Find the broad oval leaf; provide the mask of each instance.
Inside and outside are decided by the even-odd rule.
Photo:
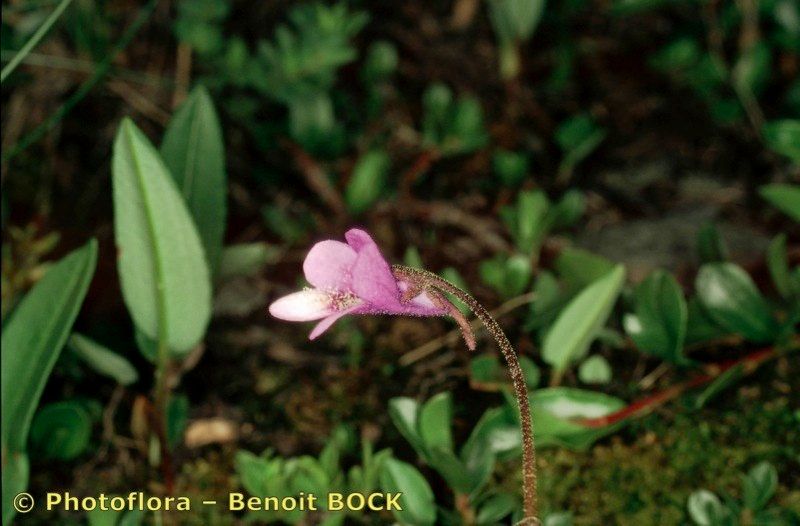
[[[254,275],[263,268],[266,264],[275,259],[278,252],[276,248],[261,242],[255,242],[230,245],[223,248],[219,267],[217,275],[217,279],[222,281],[236,277],[245,277]]]
[[[765,507],[776,491],[778,484],[778,479],[777,472],[774,466],[768,462],[763,461],[751,469],[743,479],[743,503],[749,510],[758,511]]]
[[[73,333],[70,337],[68,343],[70,348],[95,371],[105,376],[112,378],[122,385],[129,385],[135,383],[139,377],[137,371],[128,360],[93,340],[79,333]]]
[[[497,493],[489,497],[480,505],[476,519],[477,524],[494,524],[511,514],[518,505],[518,499],[507,493]]]
[[[420,410],[419,405],[415,400],[407,397],[394,397],[389,402],[389,414],[394,424],[419,455],[426,459],[427,452],[422,438],[419,433],[417,424]]]
[[[194,89],[169,122],[160,149],[164,162],[175,181],[193,218],[204,247],[211,274],[216,275],[221,255],[226,219],[226,180],[224,143],[220,124],[210,96],[202,85]]]
[[[24,450],[32,418],[48,377],[69,334],[70,329],[78,313],[95,268],[97,256],[97,243],[94,239],[85,246],[71,253],[50,268],[44,276],[22,300],[12,313],[2,332],[2,438],[3,452]]]
[[[717,496],[713,493],[707,490],[702,489],[694,492],[689,497],[687,506],[690,515],[696,524],[703,526],[713,526],[717,524],[716,521],[724,515],[724,507]]]
[[[681,288],[671,275],[658,269],[638,285],[635,291],[635,314],[624,317],[624,327],[641,351],[652,354],[673,363],[685,363],[686,359],[682,354],[682,350],[687,328],[688,310]]]
[[[566,387],[556,387],[537,390],[530,395],[531,408],[536,444],[538,446],[558,445],[579,450],[586,448],[599,438],[615,430],[620,424],[598,427],[590,427],[579,424],[576,420],[600,418],[623,408],[626,404],[620,399],[602,393]]]
[[[483,462],[479,460],[487,454],[496,455],[503,460],[509,458],[520,452],[521,442],[521,435],[518,420],[517,408],[508,403],[500,407],[489,409],[485,412],[472,431],[461,452],[462,458],[469,468],[478,459],[478,464]]]
[[[451,426],[453,412],[451,392],[443,392],[432,397],[423,405],[419,413],[418,424],[418,431],[428,451],[439,449],[449,452],[453,452],[453,442]]]
[[[357,215],[367,211],[378,199],[385,188],[390,167],[390,158],[385,151],[379,149],[370,151],[361,156],[353,169],[351,178],[345,192],[345,201],[350,212]]]
[[[429,460],[428,463],[446,480],[449,487],[456,492],[466,494],[470,494],[480,486],[484,481],[480,478],[474,477],[474,473],[451,451],[438,448],[430,450]]]
[[[729,263],[713,263],[702,266],[696,280],[696,287],[699,300],[706,312],[713,321],[728,330],[740,334],[749,340],[758,343],[764,343],[772,341],[777,337],[779,329],[767,303],[747,273],[735,264]]]
[[[568,247],[559,255],[554,264],[556,270],[566,283],[569,291],[575,292],[608,274],[614,267],[614,263],[604,257],[580,248]]]
[[[774,206],[789,216],[796,221],[800,223],[800,185],[775,183],[762,186],[758,189],[761,197],[768,201]]]
[[[764,124],[762,128],[762,133],[765,142],[769,148],[776,152],[788,157],[795,163],[800,164],[800,119],[782,119],[770,121]]]
[[[593,355],[585,360],[580,366],[578,371],[578,375],[581,382],[589,384],[605,384],[610,382],[612,377],[612,368],[606,359],[600,355]]]
[[[209,271],[201,241],[185,203],[159,154],[133,122],[126,118],[122,123],[116,137],[112,165],[114,198],[115,236],[119,252],[118,263],[123,298],[137,327],[148,337],[176,352],[188,352],[202,339],[211,314],[211,289]]]
[[[611,272],[595,281],[576,296],[559,315],[544,339],[542,354],[543,359],[558,371],[563,371],[572,363],[583,357],[588,350],[589,346],[605,323],[616,301],[623,283],[625,274],[624,267],[617,265]]]
[[[425,526],[434,524],[436,520],[436,509],[433,493],[427,481],[414,466],[390,457],[384,461],[380,477],[382,491],[386,492],[401,493],[400,502],[403,510],[393,510],[394,517],[402,524],[417,526]]]

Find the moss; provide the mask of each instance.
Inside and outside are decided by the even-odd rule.
[[[800,423],[787,398],[781,397],[765,403],[748,395],[743,387],[728,408],[653,415],[632,424],[622,433],[598,444],[587,452],[574,452],[561,449],[547,449],[540,452],[540,490],[545,510],[572,510],[577,524],[680,524],[686,520],[685,505],[690,492],[703,488],[740,498],[741,475],[761,460],[768,460],[778,468],[780,485],[773,503],[795,510],[800,509],[800,453],[796,445],[800,443]]]

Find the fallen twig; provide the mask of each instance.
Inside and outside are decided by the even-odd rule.
[[[733,367],[742,366],[742,374],[749,374],[756,370],[761,364],[778,356],[778,351],[773,347],[767,347],[752,353],[740,359],[725,362],[718,364],[712,364],[704,367],[705,372],[678,384],[636,401],[617,411],[601,417],[575,420],[575,423],[592,428],[599,428],[615,424],[627,419],[643,416],[651,412],[665,403],[676,398],[688,390],[711,382]]]
[[[337,216],[342,217],[345,213],[345,207],[343,199],[331,183],[327,175],[317,161],[313,158],[301,147],[292,141],[284,140],[282,142],[284,146],[292,155],[296,166],[303,176],[311,190],[315,192],[320,198]]]

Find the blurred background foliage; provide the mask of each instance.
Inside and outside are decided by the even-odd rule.
[[[436,272],[479,297],[500,319],[519,353],[529,387],[540,454],[540,481],[545,524],[799,524],[800,492],[798,324],[800,303],[800,7],[796,0],[468,0],[329,3],[219,0],[4,0],[1,30],[2,106],[3,524],[11,522],[7,496],[27,488],[35,495],[55,487],[82,495],[136,491],[222,498],[228,491],[275,495],[335,491],[402,491],[413,505],[395,514],[234,513],[206,507],[185,515],[36,512],[16,521],[27,524],[237,524],[247,520],[310,524],[507,524],[519,515],[519,439],[504,368],[493,346],[479,333],[479,354],[469,356],[447,321],[363,318],[342,321],[323,340],[308,343],[303,327],[264,318],[268,302],[301,284],[301,263],[309,244],[360,224],[372,232],[389,259]]]

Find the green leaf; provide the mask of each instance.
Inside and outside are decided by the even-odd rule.
[[[791,159],[794,163],[800,163],[800,119],[784,119],[780,120],[775,120],[765,123],[762,129],[762,135],[768,147],[778,153],[786,156]]]
[[[558,445],[577,450],[585,449],[598,439],[616,429],[620,424],[601,427],[589,427],[579,424],[575,420],[584,418],[589,419],[602,417],[619,410],[626,405],[622,400],[602,393],[564,387],[540,389],[531,394],[530,398],[536,445],[540,447],[551,445]]]
[[[11,314],[2,332],[2,441],[3,455],[24,450],[31,421],[48,377],[62,349],[82,303],[95,268],[97,256],[97,243],[93,239],[85,246],[71,253],[50,268],[44,276],[22,300]]]
[[[137,509],[126,512],[109,509],[103,510],[99,508],[95,508],[86,513],[89,526],[140,526],[143,522],[145,512]]]
[[[688,309],[681,288],[672,276],[666,272],[658,270],[648,276],[635,290],[635,313],[624,316],[624,324],[626,331],[641,351],[652,354],[673,363],[687,363],[682,351],[686,334],[688,319]]]
[[[717,228],[713,223],[707,222],[699,230],[697,236],[697,249],[701,263],[722,262],[728,260],[728,249],[721,237]]]
[[[502,458],[509,457],[521,447],[521,436],[515,407],[505,405],[500,407],[487,410],[473,429],[461,452],[462,458],[469,467],[474,460],[482,458],[487,452]]]
[[[623,266],[618,265],[605,276],[600,278],[587,287],[572,300],[559,315],[552,327],[544,338],[541,357],[557,371],[563,371],[586,354],[599,329],[603,327],[616,301],[624,281],[625,273]]]
[[[173,450],[177,445],[181,443],[186,426],[188,422],[189,406],[189,401],[185,394],[171,397],[167,410],[167,442]]]
[[[244,277],[254,275],[275,258],[276,254],[276,249],[263,242],[255,242],[230,245],[223,248],[217,276],[219,280],[227,280],[236,277]]]
[[[392,510],[395,519],[402,524],[417,526],[425,526],[434,524],[436,520],[436,509],[433,492],[425,479],[414,466],[390,457],[385,460],[380,478],[382,490],[386,492],[401,493],[400,502],[403,510]]]
[[[497,356],[493,354],[484,354],[472,359],[470,363],[470,379],[476,389],[488,391],[498,391],[511,382],[507,370],[500,362]],[[534,388],[539,384],[541,373],[538,366],[526,356],[520,356],[519,361],[527,384],[529,388]]]
[[[729,331],[740,334],[750,341],[761,343],[771,342],[778,334],[779,329],[767,303],[749,276],[744,270],[732,263],[713,263],[702,266],[695,281],[698,297],[704,309],[713,321]]]
[[[753,467],[743,479],[743,502],[746,508],[752,511],[758,511],[764,508],[776,491],[778,483],[778,478],[776,468],[768,462],[764,461]]]
[[[691,517],[698,526],[720,526],[727,523],[721,522],[731,515],[730,511],[722,504],[717,496],[710,491],[701,489],[692,493],[688,500],[688,510]]]
[[[486,481],[479,478],[475,477],[453,452],[439,448],[431,448],[429,456],[428,463],[446,480],[449,487],[456,492],[464,494],[470,494]]]
[[[730,332],[720,326],[710,318],[700,303],[698,298],[694,297],[689,300],[687,304],[688,318],[685,342],[688,345],[718,339],[727,336]]]
[[[516,205],[512,207],[506,207],[501,212],[501,216],[514,239],[516,247],[520,252],[530,255],[538,254],[541,244],[550,226],[547,219],[550,202],[546,195],[541,191],[521,192],[518,197]]]
[[[367,84],[374,84],[386,81],[394,73],[397,68],[398,62],[398,54],[396,46],[388,41],[379,41],[372,42],[369,48],[361,72],[361,78]]]
[[[558,229],[570,227],[578,221],[585,212],[586,204],[584,196],[579,190],[568,190],[561,198],[550,210],[548,221],[553,229]]]
[[[469,287],[466,281],[456,268],[452,267],[446,267],[439,272],[439,275],[446,280],[462,289],[462,290],[469,291]],[[465,315],[471,314],[470,308],[451,294],[445,293],[446,297]]]
[[[422,260],[421,254],[416,246],[408,246],[404,254],[403,261],[406,266],[422,269],[424,268],[424,264]]]
[[[507,493],[499,493],[491,496],[481,503],[476,516],[476,523],[479,525],[495,524],[513,512],[518,503],[515,497]]]
[[[28,457],[24,452],[18,451],[6,451],[4,448],[3,453],[2,478],[2,522],[3,526],[8,526],[12,521],[16,513],[13,504],[13,498],[18,494],[25,491],[28,485],[30,469]]]
[[[427,451],[438,449],[453,452],[453,441],[451,429],[453,413],[452,398],[450,392],[443,392],[432,397],[423,405],[420,411],[417,425],[419,433]]]
[[[350,212],[357,215],[367,211],[378,199],[386,187],[390,165],[390,158],[385,151],[376,149],[368,152],[360,157],[353,169],[352,175],[345,191],[345,201]]]
[[[171,119],[164,134],[160,150],[165,164],[174,178],[192,216],[203,244],[211,274],[216,275],[221,254],[226,222],[226,207],[227,181],[225,169],[225,154],[221,128],[210,96],[204,86],[197,86]]]
[[[607,134],[606,130],[598,126],[588,114],[582,114],[571,118],[560,124],[555,133],[556,141],[564,153],[564,157],[559,168],[559,176],[563,178],[568,177],[574,168],[594,151],[605,138]]]
[[[529,331],[538,330],[548,327],[555,319],[567,300],[562,294],[559,283],[555,276],[549,271],[541,271],[537,277],[533,288],[534,300],[531,304],[527,321],[524,328]]]
[[[394,397],[389,402],[389,414],[394,424],[421,457],[427,458],[427,451],[422,438],[419,433],[417,425],[418,417],[420,409],[418,403],[413,399],[406,397]]]
[[[610,365],[606,359],[600,355],[593,355],[585,360],[580,366],[578,372],[578,376],[581,382],[589,384],[606,384],[610,382],[612,377],[612,370]]]
[[[573,526],[573,518],[571,512],[551,512],[544,517],[543,526]]]
[[[349,449],[349,445],[351,441],[351,431],[345,424],[341,424],[334,429],[319,456],[319,463],[323,468],[329,479],[333,480],[341,470],[340,462],[343,452]]]
[[[176,352],[189,352],[203,337],[211,314],[211,287],[208,267],[199,236],[185,203],[160,156],[147,139],[128,118],[121,123],[115,142],[112,164],[114,198],[115,236],[119,253],[118,264],[123,297],[137,327],[148,337]]]
[[[493,171],[499,178],[504,186],[511,187],[515,187],[523,182],[529,170],[529,158],[523,153],[510,151],[499,149],[494,154],[492,160]]]
[[[287,494],[288,490],[283,470],[285,462],[282,458],[270,458],[269,452],[262,456],[258,456],[246,451],[238,451],[234,458],[235,470],[245,490],[252,495],[262,496],[267,495],[282,495]]]
[[[141,510],[136,509],[125,513],[116,526],[141,526],[144,522],[144,518],[145,512]]]
[[[122,513],[123,512],[116,511],[109,509],[94,508],[86,513],[87,520],[89,526],[116,526],[118,520]]]
[[[506,299],[515,297],[523,293],[529,284],[532,273],[530,258],[519,254],[508,257],[498,253],[494,258],[482,261],[479,267],[479,272],[483,281]]]
[[[437,83],[431,85],[426,91],[423,96],[424,115],[422,125],[423,142],[427,148],[435,150],[442,156],[449,156],[468,153],[482,146],[487,142],[488,136],[485,129],[481,107],[477,99],[470,97],[464,97],[454,100],[451,90],[445,85]]]
[[[800,223],[800,185],[774,183],[762,186],[759,189],[760,196],[771,203],[772,205],[786,214],[796,221]]]
[[[510,42],[524,42],[530,38],[541,20],[546,4],[545,0],[489,0],[489,13],[491,22],[497,38],[501,43]]]
[[[30,431],[30,440],[31,450],[35,452],[37,458],[46,459],[71,460],[78,456],[87,449],[91,437],[92,421],[91,415],[81,403],[73,401],[64,401],[46,405],[35,415]]]
[[[786,239],[786,234],[780,234],[773,239],[768,248],[766,256],[767,264],[774,286],[781,296],[788,299],[794,296],[800,295],[800,284],[794,278],[789,270]]]
[[[770,47],[767,43],[762,41],[751,47],[740,56],[733,69],[733,83],[737,90],[755,95],[760,94],[763,90],[769,79],[771,58]]]
[[[68,340],[69,347],[94,370],[102,375],[112,378],[122,385],[130,385],[138,381],[138,372],[128,360],[93,340],[79,333],[73,333]]]
[[[614,263],[604,257],[579,248],[570,247],[562,251],[554,263],[554,268],[558,273],[566,282],[570,290],[576,291],[586,286],[609,273],[614,267]]]
[[[707,403],[741,378],[744,368],[741,364],[729,369],[720,375],[697,396],[694,403],[696,410],[704,407]]]

